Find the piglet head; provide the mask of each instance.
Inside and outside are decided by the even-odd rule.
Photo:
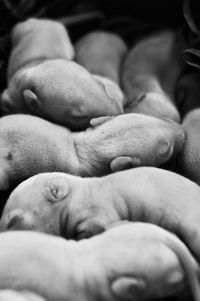
[[[28,113],[42,117],[56,123],[68,126],[72,128],[84,128],[89,126],[89,122],[92,117],[97,117],[107,115],[116,115],[122,112],[122,106],[123,96],[116,84],[109,80],[102,79],[101,77],[97,78],[91,74],[85,69],[74,62],[59,59],[50,60],[27,67],[26,69],[20,70],[10,80],[8,88],[4,91],[1,97],[1,109],[6,113]]]
[[[64,201],[67,197],[69,192],[69,184],[66,178],[59,175],[53,178],[49,173],[49,177],[41,177],[37,178],[33,177],[24,182],[16,188],[10,196],[4,209],[0,223],[0,231],[13,230],[30,230],[54,234],[55,235],[60,235],[60,215],[62,211]]]

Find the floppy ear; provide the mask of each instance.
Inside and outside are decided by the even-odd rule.
[[[90,124],[93,128],[94,127],[98,126],[108,121],[114,117],[112,116],[103,116],[101,117],[93,118],[90,120]]]
[[[36,113],[40,113],[41,111],[41,103],[36,94],[31,91],[32,90],[27,89],[23,91],[23,95],[25,100],[25,102],[27,106],[32,112]]]
[[[1,95],[1,105],[0,105],[3,112],[6,113],[10,114],[14,112],[13,108],[13,104],[12,100],[10,96],[9,90],[7,88],[6,91],[5,89]]]
[[[121,171],[127,169],[135,167],[138,167],[142,165],[141,159],[137,157],[121,156],[112,160],[110,167],[113,173],[114,172]]]
[[[50,202],[54,203],[55,202],[59,202],[65,199],[67,196],[70,190],[70,186],[68,181],[66,177],[62,176],[58,176],[48,180],[48,181],[46,185],[46,199]]]
[[[144,281],[141,279],[133,278],[135,277],[122,276],[113,281],[111,285],[111,290],[116,297],[122,300],[124,300],[131,301],[140,299],[140,295],[144,292],[146,286]]]

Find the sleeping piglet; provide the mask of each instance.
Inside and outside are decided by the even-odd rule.
[[[172,158],[181,151],[184,141],[184,133],[179,125],[170,121],[161,120],[154,117],[138,114],[126,114],[117,116],[112,118],[106,117],[91,120],[93,127],[83,132],[72,132],[66,128],[49,122],[36,116],[18,114],[5,116],[0,119],[0,190],[7,190],[9,187],[17,184],[31,176],[42,172],[61,171],[76,175],[87,176],[99,176],[107,174],[112,171],[116,171],[142,165],[151,165],[159,166]]]
[[[128,51],[127,47],[122,39],[118,35],[111,33],[100,31],[95,31],[97,32],[92,32],[86,35],[79,40],[75,46],[75,58],[76,62],[83,66],[93,74],[96,74],[110,79],[119,85],[121,80],[120,78],[122,63]]]
[[[186,176],[200,185],[200,75],[197,73],[186,75],[180,82],[180,87],[181,103],[181,108],[184,115],[183,116],[182,126],[186,134],[186,139],[185,144],[179,156],[179,163],[178,163],[180,171]]]
[[[83,178],[61,173],[44,173],[30,178],[19,185],[11,194],[5,206],[0,223],[0,230],[34,230],[62,236],[66,238],[74,238],[79,239],[92,236],[103,231],[110,225],[121,220],[140,221],[156,224],[173,232],[180,236],[200,261],[200,187],[191,181],[177,174],[164,170],[153,167],[141,167],[116,173],[100,178]]]
[[[88,126],[90,118],[106,115],[116,115],[123,112],[123,96],[119,88],[116,93],[116,86],[104,81],[100,78],[94,76],[85,69],[76,63],[71,61],[74,55],[73,49],[66,31],[63,25],[56,21],[44,20],[30,19],[15,26],[12,33],[12,39],[13,47],[8,68],[8,87],[3,93],[1,99],[1,108],[6,113],[30,113],[61,124],[74,128],[84,128]]]
[[[178,78],[183,68],[183,63],[180,57],[180,52],[182,47],[182,43],[175,33],[172,31],[164,31],[145,38],[137,43],[132,49],[126,59],[123,67],[122,80],[122,84],[127,98],[127,102],[125,105],[125,112],[132,112],[168,118],[178,122],[181,120],[175,103],[175,89]]]
[[[6,289],[8,290],[4,289],[6,290],[0,290],[0,301],[45,301],[45,299],[38,295],[34,293],[27,291],[17,291]]]
[[[151,224],[133,223],[127,223],[113,227],[102,234],[80,242],[70,241],[44,234],[31,232],[8,232],[0,234],[0,289],[29,290],[38,294],[50,301],[92,301],[96,300],[107,301],[132,300],[147,300],[181,294],[185,288],[186,280],[188,280],[195,301],[200,301],[200,291],[198,278],[199,272],[199,267],[188,249],[177,237],[163,229]]]

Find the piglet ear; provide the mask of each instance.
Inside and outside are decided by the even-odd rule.
[[[141,159],[137,157],[122,156],[118,157],[111,161],[110,167],[113,173],[114,172],[121,171],[127,169],[135,167],[138,167],[142,165]]]
[[[70,186],[68,181],[66,177],[62,176],[57,176],[49,180],[48,181],[46,185],[46,199],[50,202],[59,202],[65,199],[67,196],[70,190]]]
[[[4,91],[1,96],[1,106],[0,104],[1,110],[5,113],[10,114],[14,113],[13,102],[10,96],[9,90],[8,89],[4,90]]]
[[[113,281],[111,285],[111,290],[114,295],[121,300],[125,300],[129,301],[135,300],[139,300],[144,291],[146,286],[144,281],[142,279],[125,276],[122,276]]]
[[[39,113],[41,110],[41,103],[36,94],[31,91],[32,90],[27,89],[23,91],[23,95],[25,100],[25,102],[27,106],[31,111],[35,113]]]
[[[99,125],[103,124],[113,118],[113,116],[101,116],[103,117],[92,118],[90,121],[90,125],[93,127],[99,126]]]

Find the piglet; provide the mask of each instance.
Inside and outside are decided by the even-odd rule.
[[[0,241],[1,245],[0,252],[0,289],[29,290],[38,294],[50,301],[92,301],[96,300],[107,301],[130,300],[145,300],[161,298],[179,294],[184,291],[186,280],[189,282],[195,301],[200,301],[200,290],[198,278],[199,272],[199,267],[188,249],[177,237],[163,229],[151,224],[133,223],[127,223],[110,228],[102,234],[80,242],[66,240],[48,235],[31,232],[9,232],[0,234]]]
[[[157,224],[162,227],[175,233],[182,238],[200,261],[200,190],[199,186],[187,179],[175,173],[152,167],[141,167],[120,172],[99,178],[83,178],[61,173],[46,173],[34,176],[19,185],[11,194],[5,206],[0,223],[0,230],[31,230],[44,232],[56,235],[60,235],[66,238],[74,238],[79,239],[92,236],[103,231],[110,225],[121,220],[140,221]]]
[[[120,115],[113,118],[108,117],[95,119],[91,121],[93,127],[83,132],[72,132],[68,129],[63,127],[49,122],[36,116],[15,114],[2,117],[0,121],[0,190],[6,190],[10,187],[17,184],[35,174],[43,172],[60,171],[83,176],[100,176],[112,172],[142,165],[154,165],[159,166],[174,157],[181,151],[184,141],[184,133],[182,129],[178,124],[168,121],[161,120],[154,117],[137,114],[130,114]]]
[[[1,100],[1,108],[6,113],[28,113],[39,116],[57,123],[76,129],[88,127],[91,118],[106,115],[116,115],[123,112],[122,97],[124,96],[120,93],[116,95],[112,85],[95,77],[84,68],[72,61],[74,55],[74,51],[64,26],[58,22],[46,20],[29,19],[27,21],[17,24],[12,31],[12,41],[13,47],[8,68],[8,88],[2,93]]]
[[[79,64],[83,66],[93,74],[96,74],[110,79],[119,85],[121,79],[120,77],[122,64],[126,55],[128,50],[126,45],[122,39],[118,35],[111,33],[100,31],[96,31],[88,34],[79,40],[75,46],[75,59]]]
[[[125,98],[123,93],[120,88],[121,80],[121,67],[128,50],[126,45],[122,39],[118,35],[111,33],[100,31],[96,31],[88,34],[83,37],[76,43],[75,48],[75,61],[84,67],[93,74],[96,79],[103,82],[107,88],[108,92],[113,95],[113,97],[119,101],[123,107],[125,102]]]
[[[45,301],[45,299],[38,295],[34,293],[26,291],[17,291],[11,290],[7,289],[9,290],[0,290],[0,301]]]
[[[8,68],[8,81],[19,71],[29,66],[36,65],[43,62],[43,61],[56,59],[73,60],[75,54],[74,49],[67,31],[65,27],[59,22],[51,20],[43,19],[36,19],[32,18],[22,22],[18,23],[13,29],[11,35],[12,44],[12,48]]]
[[[183,68],[183,63],[180,57],[180,52],[183,44],[174,32],[169,30],[170,31],[163,31],[147,37],[138,42],[132,49],[125,61],[123,68],[122,83],[125,93],[127,96],[127,102],[125,105],[125,112],[129,112],[142,113],[159,117],[165,117],[173,120],[179,123],[180,117],[175,102],[175,89],[177,80],[180,75]]]

